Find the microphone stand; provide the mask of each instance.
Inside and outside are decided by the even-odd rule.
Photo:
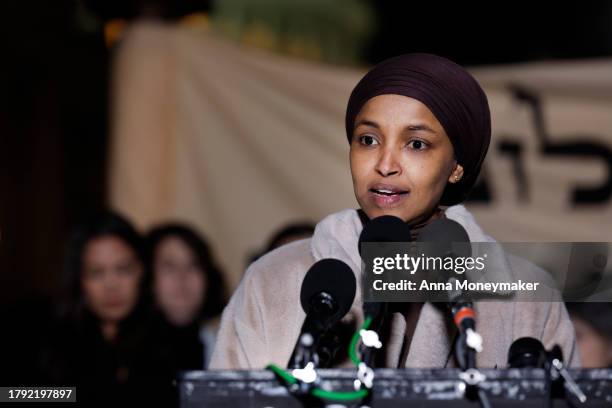
[[[310,310],[305,319],[299,338],[289,362],[288,367],[296,369],[305,369],[308,367],[313,369],[319,365],[319,357],[316,351],[321,335],[326,332],[330,325],[331,321],[330,317],[335,313],[337,306],[333,298],[327,292],[320,292],[311,299],[310,304]]]
[[[364,319],[371,318],[373,323],[370,326],[370,330],[377,333],[379,339],[380,337],[380,329],[383,327],[384,321],[387,315],[388,308],[388,304],[384,302],[364,302],[363,309],[364,315]],[[361,354],[363,362],[369,367],[373,367],[375,364],[375,355],[378,348],[362,344]]]
[[[455,325],[458,329],[459,334],[454,349],[456,359],[462,371],[459,375],[460,379],[463,380],[466,386],[466,396],[469,398],[477,397],[480,403],[483,408],[490,408],[490,404],[484,391],[479,388],[479,384],[487,378],[476,368],[476,353],[482,351],[482,337],[475,331],[476,321],[476,314],[471,301],[467,301],[462,298],[461,294],[456,295],[451,294],[451,301],[449,305]],[[452,277],[451,281],[456,278]]]
[[[546,403],[547,407],[553,407],[553,394],[559,394],[559,391],[565,389],[571,394],[581,403],[585,403],[587,398],[578,385],[567,370],[565,365],[563,362],[563,357],[561,349],[557,344],[551,350],[546,353],[546,361],[544,365],[545,373],[547,398]],[[572,405],[570,401],[567,398],[567,394],[564,393],[567,402]],[[558,390],[555,390],[555,386],[558,386]]]
[[[454,322],[458,329],[459,335],[455,347],[455,354],[460,367],[464,371],[476,368],[476,353],[482,350],[482,338],[475,330],[475,312],[471,302],[453,302],[450,306]]]

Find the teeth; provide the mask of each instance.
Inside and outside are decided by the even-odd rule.
[[[374,190],[375,192],[379,194],[391,195],[398,194],[390,190]]]
[[[407,192],[401,191],[396,191],[388,189],[371,189],[370,191],[374,192],[378,194],[387,195],[399,195],[404,194]]]

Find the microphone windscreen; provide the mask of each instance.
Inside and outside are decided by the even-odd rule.
[[[416,241],[423,243],[421,247],[425,255],[432,257],[451,257],[455,258],[460,257],[467,257],[471,255],[471,249],[469,245],[455,245],[454,243],[470,242],[468,234],[463,227],[458,222],[445,218],[441,218],[433,221],[423,228]]]
[[[330,258],[319,260],[310,268],[305,277],[302,284],[300,298],[302,306],[307,315],[309,312],[311,299],[316,295],[324,291],[331,296],[336,304],[337,308],[334,318],[339,319],[343,317],[350,309],[355,297],[356,289],[356,281],[354,273],[347,264],[337,259]]]
[[[529,337],[523,337],[514,341],[510,347],[508,353],[508,364],[510,368],[543,368],[546,360],[546,351],[542,343],[537,339]]]
[[[423,228],[418,237],[418,241],[423,242],[470,242],[469,237],[462,225],[455,221],[447,218],[441,218],[433,221]]]
[[[361,255],[361,244],[367,242],[375,242],[379,243],[384,242],[411,242],[410,228],[409,225],[397,217],[389,215],[384,215],[373,219],[365,225],[360,235],[358,249]]]

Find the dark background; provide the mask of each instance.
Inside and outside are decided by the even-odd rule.
[[[0,134],[0,195],[0,302],[6,315],[20,321],[42,317],[39,312],[56,287],[61,271],[65,240],[73,226],[86,215],[105,206],[106,170],[108,139],[108,86],[112,49],[106,47],[103,32],[104,22],[114,18],[134,19],[138,17],[153,16],[171,21],[195,11],[214,12],[214,4],[207,1],[99,1],[56,0],[52,1],[0,1],[2,56]],[[464,65],[479,65],[612,56],[612,3],[604,1],[570,5],[508,2],[496,2],[495,6],[467,8],[461,5],[401,5],[408,2],[370,1],[376,15],[377,27],[373,35],[362,45],[361,63],[370,64],[400,53],[418,51],[433,52],[450,58]]]

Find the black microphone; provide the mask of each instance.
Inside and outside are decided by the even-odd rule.
[[[459,331],[459,338],[456,344],[456,356],[461,369],[475,368],[475,350],[479,350],[481,346],[481,340],[479,336],[475,338],[476,314],[471,299],[459,291],[447,291],[447,306],[451,313],[452,318]],[[453,243],[470,243],[469,236],[463,227],[458,222],[445,218],[432,221],[418,235],[418,242],[430,243],[425,250],[427,256],[453,259],[471,256],[471,249],[469,245],[453,245]],[[432,277],[437,281],[450,282],[458,279],[459,275],[454,272],[438,271],[433,271],[436,275]]]
[[[523,337],[514,341],[511,345],[508,352],[508,366],[511,368],[544,368],[547,357],[546,351],[543,345],[539,340],[529,337]]]
[[[410,228],[409,225],[397,217],[389,215],[385,215],[373,219],[364,226],[359,238],[359,245],[358,249],[361,256],[362,252],[362,243],[380,243],[403,242],[411,242]]]
[[[358,245],[358,250],[363,259],[363,249],[363,244],[379,243],[410,242],[411,238],[410,229],[409,225],[397,217],[389,215],[384,215],[373,219],[365,225],[360,235]],[[363,310],[366,317],[371,317],[375,319],[383,313],[387,305],[380,302],[364,302]],[[366,265],[372,264],[368,259],[364,259]]]
[[[566,367],[563,361],[563,355],[561,347],[556,343],[548,352],[539,340],[529,337],[523,337],[514,341],[510,347],[508,353],[508,364],[510,368],[542,368],[545,372],[545,386],[547,398],[545,407],[553,407],[553,398],[561,398],[566,396],[564,389],[570,393],[582,403],[586,402],[587,398]]]
[[[389,215],[384,215],[373,219],[365,225],[360,235],[358,245],[358,250],[365,264],[370,265],[372,264],[371,260],[365,258],[362,246],[365,244],[377,243],[381,244],[397,242],[411,242],[411,237],[409,225],[397,217]],[[368,317],[372,318],[372,323],[369,329],[379,332],[384,322],[385,317],[388,311],[388,304],[384,302],[370,302],[364,301],[363,308],[364,318]],[[373,363],[375,349],[370,349],[364,350],[362,357],[363,361],[369,366]]]
[[[452,257],[454,258],[462,256],[466,257],[471,256],[469,245],[453,246],[452,243],[470,243],[469,237],[463,226],[457,222],[446,218],[434,220],[426,226],[419,234],[417,241],[435,244],[427,247],[428,251],[433,252],[427,255],[446,257]]]
[[[339,260],[330,258],[318,261],[308,271],[302,283],[300,298],[301,304],[306,316],[296,345],[289,363],[290,368],[304,368],[308,362],[312,362],[317,366],[319,362],[317,351],[319,340],[326,331],[340,320],[350,309],[356,293],[356,280],[353,272],[348,265]]]
[[[418,237],[418,241],[424,243],[431,243],[425,249],[427,256],[445,258],[449,257],[455,259],[461,257],[471,257],[471,249],[469,245],[453,245],[453,243],[470,243],[469,236],[463,227],[458,222],[445,218],[434,220],[421,231]],[[452,279],[456,279],[459,275],[454,272],[433,271],[437,274],[433,278],[439,281],[447,282]],[[448,292],[449,307],[458,302],[472,303],[469,300],[464,298],[463,294],[455,292]]]

